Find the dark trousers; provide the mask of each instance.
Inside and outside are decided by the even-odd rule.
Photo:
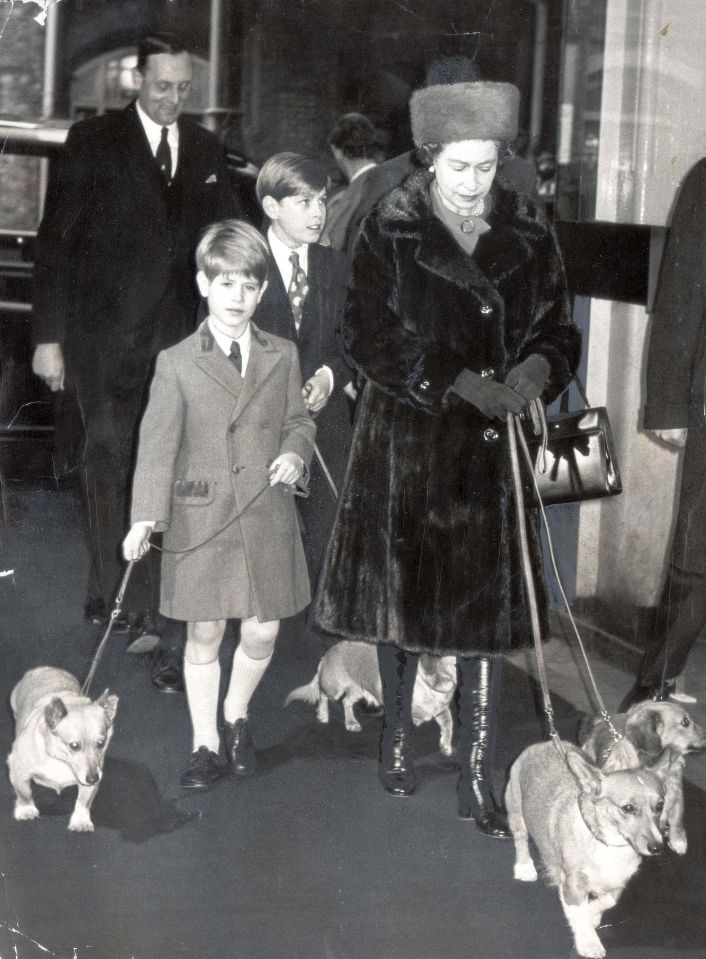
[[[706,624],[706,573],[698,571],[686,571],[670,565],[657,613],[655,628],[643,658],[639,675],[639,685],[649,688],[659,687],[663,681],[674,679],[682,672],[691,648]]]
[[[142,408],[142,392],[136,391],[127,396],[108,396],[86,401],[79,395],[86,433],[82,469],[84,499],[90,556],[88,600],[102,600],[108,607],[112,604],[126,568],[121,551],[121,543],[129,528],[129,503],[136,439]],[[157,609],[159,597],[159,555],[151,549],[147,557],[134,564],[123,606],[124,612],[133,614]]]

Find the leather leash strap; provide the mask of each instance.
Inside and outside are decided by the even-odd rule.
[[[570,622],[577,640],[600,714],[601,719],[605,721],[615,744],[622,738],[616,729],[599,690],[569,604],[561,579],[556,561],[552,538],[545,510],[538,487],[531,457],[519,416],[510,415],[508,421],[509,447],[521,550],[523,570],[531,621],[539,678],[550,737],[561,754],[565,759],[565,750],[555,727],[543,649],[534,578],[528,540],[524,490],[518,452],[519,443],[533,483],[546,536],[551,564]],[[546,430],[545,420],[541,419]]]

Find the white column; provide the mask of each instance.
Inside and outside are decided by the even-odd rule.
[[[696,0],[608,0],[601,114],[596,220],[659,225],[667,223],[677,188],[690,167],[706,152],[706,72],[704,52],[706,41],[706,3]],[[653,605],[657,598],[673,521],[678,456],[653,442],[641,429],[648,317],[641,307],[596,300],[592,302],[588,356],[589,399],[593,405],[605,404],[609,409],[624,486],[624,494],[614,499],[583,505],[580,518],[576,593],[618,607]]]

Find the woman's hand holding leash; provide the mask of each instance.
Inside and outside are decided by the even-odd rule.
[[[513,389],[529,402],[539,398],[543,393],[551,372],[550,365],[544,357],[538,354],[532,354],[523,361],[511,369],[505,378],[505,384]]]
[[[149,539],[153,529],[154,524],[150,521],[134,523],[130,530],[123,541],[122,550],[125,560],[130,561],[134,561],[143,557],[149,550],[150,546]]]
[[[463,369],[456,379],[451,389],[458,394],[461,398],[475,406],[482,414],[489,418],[496,418],[505,421],[509,413],[519,413],[526,404],[526,399],[509,386],[491,378],[482,376],[467,369]]]

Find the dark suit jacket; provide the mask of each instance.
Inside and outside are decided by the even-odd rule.
[[[352,372],[343,360],[338,341],[338,329],[345,301],[347,272],[345,257],[337,251],[313,243],[309,247],[308,273],[309,292],[305,301],[300,329],[297,336],[293,314],[285,286],[275,260],[271,257],[269,267],[269,283],[254,319],[261,329],[297,343],[303,383],[322,366],[328,366],[334,374],[334,390],[326,406],[317,416],[317,444],[334,478],[340,481],[347,462],[351,430],[347,401],[341,389],[352,379]]]
[[[706,271],[706,158],[699,161],[688,174],[679,192],[663,256],[656,293],[647,358],[645,428],[654,429],[688,428],[677,522],[672,549],[672,562],[681,569],[706,573],[706,304],[703,293],[703,284]]]
[[[201,231],[214,220],[237,213],[229,188],[224,152],[214,136],[193,122],[180,117],[178,162],[173,182],[168,186],[161,177],[133,103],[123,111],[81,121],[71,128],[60,167],[50,189],[36,244],[33,323],[35,343],[59,341],[84,396],[100,396],[145,388],[152,356],[194,330],[197,295],[194,280],[194,250]]]

